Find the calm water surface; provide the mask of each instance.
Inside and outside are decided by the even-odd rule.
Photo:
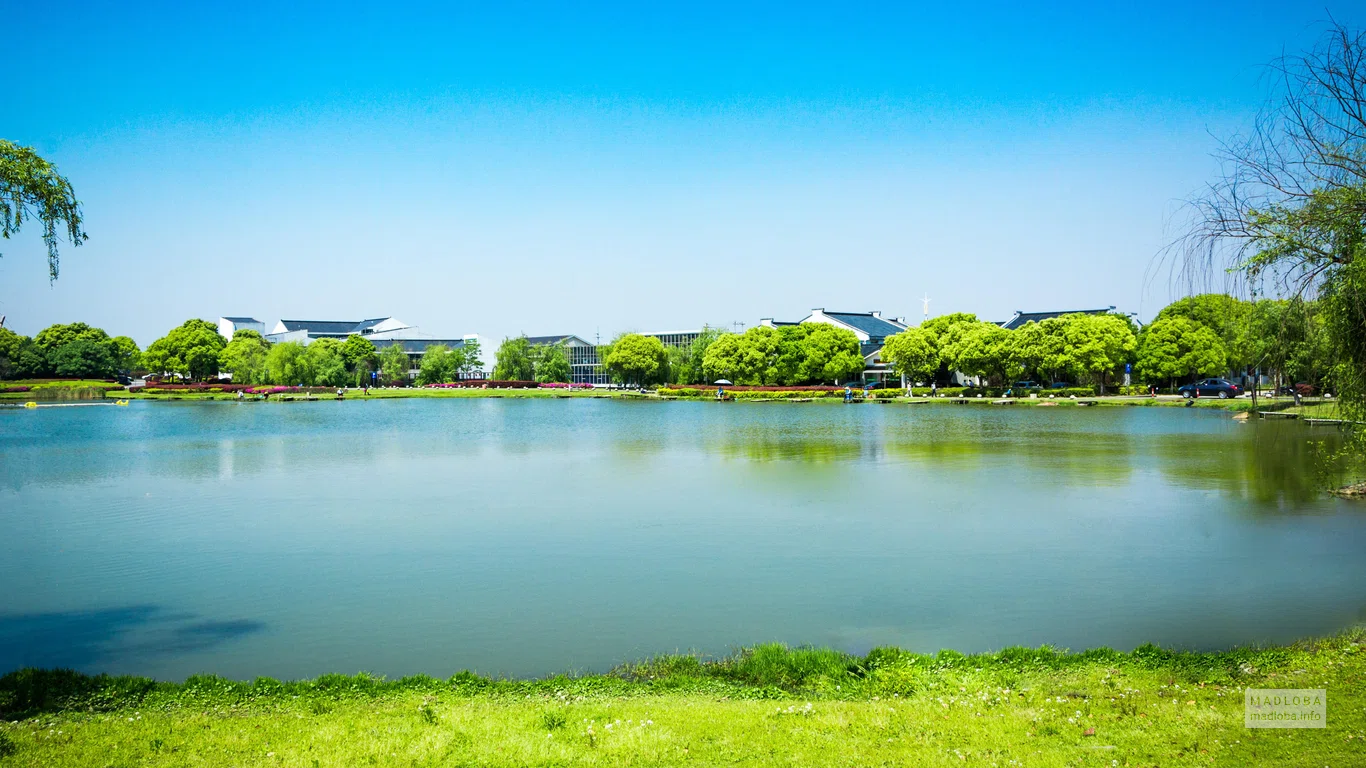
[[[194,673],[291,678],[335,672],[448,675],[460,669],[515,675],[605,669],[620,661],[678,649],[723,654],[738,645],[777,640],[863,651],[878,645],[977,651],[1012,645],[1217,647],[1332,632],[1366,618],[1366,507],[1317,495],[1314,441],[1336,436],[1292,422],[1235,423],[1226,414],[1167,408],[1077,409],[450,399],[334,403],[158,403],[0,411],[0,672],[29,664],[179,679]]]

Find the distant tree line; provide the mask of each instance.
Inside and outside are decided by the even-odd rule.
[[[1168,387],[1204,376],[1264,374],[1280,382],[1333,386],[1339,370],[1322,303],[1300,299],[1247,301],[1221,294],[1200,294],[1171,303],[1145,328],[1120,314],[1072,314],[1030,323],[1011,331],[963,312],[938,317],[887,338],[881,354],[892,370],[913,382],[945,381],[954,370],[1001,386],[1024,380],[1112,386],[1131,365],[1133,382]],[[354,387],[375,380],[388,385],[409,383],[410,361],[399,344],[379,350],[364,336],[272,344],[256,331],[238,330],[229,343],[211,322],[192,318],[141,350],[134,341],[79,322],[49,326],[30,339],[0,326],[0,379],[53,377],[107,378],[142,371],[201,382],[227,371],[239,383]],[[843,382],[859,378],[866,365],[857,339],[851,331],[826,324],[811,323],[776,327],[758,326],[739,334],[706,327],[688,347],[666,347],[657,337],[626,333],[597,348],[601,368],[614,381],[628,385],[701,384],[723,379],[747,385],[794,385]],[[504,339],[497,350],[493,379],[568,383],[572,372],[565,344],[532,344],[525,336]],[[424,385],[479,376],[480,350],[476,340],[459,347],[430,345],[419,362],[417,381]]]
[[[0,379],[22,379],[51,377],[103,379],[140,372],[195,381],[212,379],[227,371],[236,383],[317,386],[359,386],[375,380],[386,385],[408,384],[411,361],[401,345],[390,345],[381,350],[361,335],[352,335],[343,340],[322,337],[307,345],[297,342],[272,343],[255,330],[236,330],[230,342],[218,333],[215,323],[191,318],[142,350],[129,336],[109,337],[104,330],[81,323],[52,325],[30,339],[0,326]],[[481,366],[478,342],[472,340],[459,349],[433,344],[423,355],[418,379],[426,384],[476,376]]]
[[[1117,314],[1072,314],[1029,323],[1011,331],[964,313],[942,316],[888,338],[881,355],[895,371],[911,381],[924,382],[943,378],[952,370],[1003,386],[1023,379],[1046,383],[1064,381],[1094,385],[1102,389],[1118,380],[1130,365],[1134,382],[1169,387],[1201,377],[1230,375],[1236,377],[1264,375],[1283,382],[1329,383],[1332,364],[1319,306],[1299,299],[1246,301],[1222,294],[1202,294],[1177,300],[1160,311],[1153,323],[1141,329],[1126,316]]]

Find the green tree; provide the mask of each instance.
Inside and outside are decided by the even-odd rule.
[[[139,368],[141,364],[141,352],[139,346],[130,336],[116,336],[110,340],[113,347],[115,358],[115,370],[122,374],[129,374]]]
[[[0,379],[9,379],[20,378],[19,371],[21,351],[25,344],[32,345],[32,340],[0,325]]]
[[[1229,356],[1225,367],[1229,370],[1241,370],[1252,364],[1250,356],[1239,342],[1246,339],[1244,329],[1248,322],[1252,304],[1226,294],[1206,293],[1182,298],[1164,307],[1154,320],[1176,317],[1185,317],[1214,331],[1221,339]]]
[[[740,335],[742,362],[736,383],[751,385],[773,385],[779,383],[779,372],[778,363],[784,340],[778,329],[765,326],[757,326],[748,329]]]
[[[696,384],[709,382],[703,368],[703,364],[707,350],[716,339],[726,332],[720,329],[705,326],[688,347],[673,347],[669,349],[670,359],[669,371],[671,383],[686,384]]]
[[[668,354],[661,340],[656,337],[636,334],[625,334],[614,340],[607,355],[602,360],[602,365],[615,381],[642,387],[665,380],[667,375]]]
[[[886,339],[881,354],[884,361],[909,384],[931,380],[936,374],[940,365],[940,360],[929,332],[921,328],[909,328]]]
[[[975,314],[965,313],[953,313],[926,320],[919,326],[920,330],[924,331],[932,341],[936,350],[942,357],[944,348],[954,343],[962,334],[975,327],[980,322]]]
[[[464,339],[460,352],[461,353],[458,373],[460,378],[483,378],[483,370],[482,351],[480,342],[475,336]]]
[[[42,351],[31,338],[17,334],[6,328],[0,326],[0,378],[8,379],[34,378],[48,374],[48,361]]]
[[[1176,380],[1222,373],[1228,357],[1222,341],[1214,331],[1185,317],[1176,316],[1155,321],[1144,329],[1138,342],[1135,372],[1139,379],[1151,383],[1167,383],[1174,388]]]
[[[231,341],[227,343],[219,355],[220,369],[231,372],[233,382],[241,384],[259,384],[266,383],[266,361],[271,345],[263,336],[254,330],[244,329],[235,332]]]
[[[822,350],[814,347],[808,348],[808,341],[813,330],[817,329],[821,324],[802,324],[778,326],[776,336],[776,347],[767,363],[765,383],[785,385],[793,385],[805,383],[811,379],[809,369],[816,362],[808,357],[808,351],[820,355]],[[827,339],[813,343],[818,345],[831,341]]]
[[[437,344],[428,346],[420,359],[417,380],[418,384],[436,384],[449,382],[454,380],[458,374],[458,361],[450,348],[445,345]]]
[[[305,345],[299,342],[281,342],[270,346],[265,359],[266,378],[273,384],[288,386],[311,386],[314,382],[314,372]],[[234,336],[243,332],[238,331]]]
[[[1225,177],[1210,185],[1206,194],[1192,203],[1196,213],[1188,235],[1175,244],[1193,273],[1223,266],[1241,275],[1255,292],[1267,285],[1322,302],[1323,320],[1333,358],[1333,376],[1344,409],[1354,418],[1366,417],[1366,238],[1362,212],[1366,210],[1366,32],[1334,23],[1311,50],[1299,55],[1285,55],[1273,63],[1277,91],[1256,120],[1251,135],[1224,144]]]
[[[56,375],[64,377],[91,378],[103,378],[113,376],[116,371],[116,357],[114,345],[109,341],[102,341],[86,338],[73,341],[62,345],[49,355],[49,361]]]
[[[379,362],[379,357],[372,342],[358,334],[350,334],[346,339],[341,348],[340,352],[352,384],[358,386],[369,383],[371,372],[376,370]]]
[[[535,363],[537,352],[524,335],[514,338],[504,338],[495,354],[496,361],[492,375],[493,380],[514,381],[535,381]]]
[[[379,354],[379,370],[380,376],[384,383],[392,386],[399,385],[407,385],[410,381],[410,359],[400,344],[396,343],[385,347]]]
[[[539,352],[535,367],[535,379],[539,382],[571,382],[572,373],[569,361],[563,344],[557,343],[544,346]]]
[[[56,167],[31,149],[0,138],[0,237],[8,239],[19,230],[26,219],[36,218],[41,222],[43,241],[47,247],[50,281],[56,281],[59,271],[58,232],[64,230],[72,245],[79,246],[88,238],[81,228],[82,216],[80,204],[69,181],[58,173]]]
[[[852,331],[823,323],[811,323],[804,339],[800,343],[804,360],[802,370],[808,381],[830,381],[834,383],[859,378],[865,367],[865,361],[860,351],[859,339]]]
[[[312,372],[312,384],[333,387],[344,387],[352,378],[346,367],[343,353],[344,343],[332,338],[320,338],[307,345],[306,350],[307,363]]]
[[[1137,345],[1136,337],[1127,318],[1113,314],[1074,314],[1063,317],[1062,333],[1072,371],[1080,378],[1087,379],[1096,383],[1103,395],[1110,375],[1126,363],[1133,359]]]
[[[62,346],[78,340],[89,340],[103,342],[110,340],[106,331],[81,322],[67,324],[54,324],[42,330],[34,337],[34,341],[44,354],[50,355]]]
[[[203,380],[217,374],[219,369],[219,355],[227,342],[218,332],[215,324],[199,319],[191,319],[171,331],[165,336],[153,342],[143,354],[143,363],[149,371],[157,373],[174,372],[193,380]]]
[[[1057,381],[1071,366],[1063,330],[1066,324],[1061,318],[1048,318],[1041,322],[1029,322],[1011,332],[1012,356],[1020,368],[1021,375],[1045,383]]]
[[[703,364],[704,382],[709,383],[716,380],[738,381],[742,377],[743,367],[743,352],[739,334],[728,333],[720,336],[709,345],[704,353]]]
[[[993,323],[980,322],[972,326],[968,326],[950,347],[956,369],[966,374],[983,378],[1002,385],[1008,385],[1018,375],[1020,368],[1016,360],[1013,342],[1013,332]]]

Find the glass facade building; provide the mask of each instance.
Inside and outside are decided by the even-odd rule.
[[[527,337],[529,343],[535,345],[562,344],[570,365],[572,382],[578,384],[607,385],[612,383],[609,375],[601,368],[600,345],[592,344],[577,336],[571,334]],[[700,334],[701,330],[654,332],[639,334],[659,338],[666,348],[687,348]]]

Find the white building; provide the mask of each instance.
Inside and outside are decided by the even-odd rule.
[[[230,341],[237,330],[252,330],[264,336],[266,332],[264,323],[251,317],[220,317],[218,321],[218,332]]]

